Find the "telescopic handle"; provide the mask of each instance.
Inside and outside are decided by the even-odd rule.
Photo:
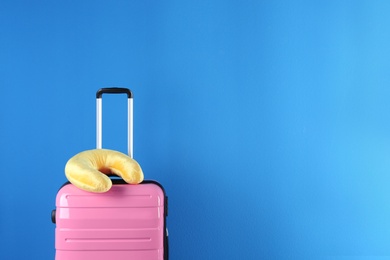
[[[132,98],[133,96],[131,90],[127,88],[112,87],[110,88],[102,88],[98,90],[96,94],[96,98],[101,98],[103,93],[112,94],[127,94],[128,98]]]
[[[96,133],[96,149],[102,149],[102,94],[127,94],[128,100],[128,155],[133,159],[133,97],[132,93],[129,89],[125,88],[112,87],[110,88],[103,88],[98,90],[96,94],[96,120],[97,124]]]

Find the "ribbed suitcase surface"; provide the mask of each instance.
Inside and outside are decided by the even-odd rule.
[[[81,190],[71,184],[64,185],[57,194],[55,218],[56,222],[56,260],[101,260],[106,259],[125,260],[160,260],[167,259],[167,235],[165,219],[167,212],[167,201],[163,188],[155,182],[145,182],[139,185],[115,184],[107,193],[92,193]]]

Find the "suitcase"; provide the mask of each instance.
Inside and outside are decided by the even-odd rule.
[[[111,259],[120,260],[168,260],[168,230],[166,226],[167,209],[168,201],[163,186],[156,181],[146,180],[137,185],[126,184],[122,179],[111,177],[113,184],[112,188],[106,193],[93,193],[82,190],[67,182],[59,190],[56,197],[56,209],[52,211],[52,221],[56,224],[55,235],[56,260],[107,260]],[[105,88],[99,90],[96,95],[97,101],[97,148],[102,149],[102,94],[127,94],[128,98],[128,153],[132,157],[133,121],[132,117],[133,98],[130,90],[123,88]]]

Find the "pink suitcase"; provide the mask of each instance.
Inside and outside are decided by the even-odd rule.
[[[168,260],[168,233],[166,225],[167,209],[167,197],[163,188],[158,182],[146,180],[137,185],[130,185],[117,178],[112,178],[113,184],[112,188],[106,193],[91,193],[79,189],[68,182],[61,187],[56,196],[56,209],[52,213],[52,220],[56,225],[55,236],[56,260]],[[128,138],[128,152],[132,157],[132,94],[129,89],[117,88],[107,88],[97,91],[97,149],[101,148],[101,106],[101,98],[103,93],[126,93],[128,97],[128,113],[129,117]]]

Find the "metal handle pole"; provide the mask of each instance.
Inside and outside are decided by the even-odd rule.
[[[133,97],[132,93],[129,89],[125,88],[102,88],[97,91],[96,96],[96,127],[97,125],[96,132],[96,149],[102,149],[102,95],[106,93],[107,94],[127,94],[128,98],[128,155],[133,159]]]

